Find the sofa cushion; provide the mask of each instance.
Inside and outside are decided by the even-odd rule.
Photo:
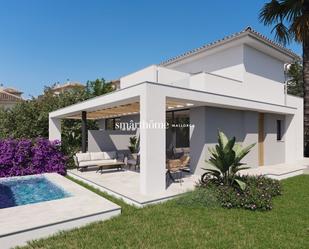
[[[104,152],[90,152],[90,156],[91,160],[101,160],[105,159],[104,156]]]
[[[116,151],[111,151],[109,152],[103,152],[104,154],[104,159],[115,159],[116,157]]]
[[[76,155],[78,162],[89,161],[91,160],[90,153],[86,152],[88,153],[77,153]]]
[[[102,164],[107,164],[108,166],[108,164],[112,165],[118,161],[115,159],[109,160],[103,159],[105,160],[95,160],[87,161],[83,161],[79,163],[79,167],[95,166]]]

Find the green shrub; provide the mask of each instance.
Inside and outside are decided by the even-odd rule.
[[[243,148],[241,144],[236,144],[236,138],[232,137],[230,140],[222,131],[218,131],[218,144],[214,147],[208,148],[211,155],[209,160],[205,161],[213,167],[211,168],[205,168],[206,172],[201,177],[201,182],[212,180],[216,182],[220,181],[225,185],[232,186],[236,185],[243,190],[245,189],[246,183],[241,180],[238,174],[239,171],[246,169],[249,167],[244,167],[245,163],[241,162],[244,157],[249,153],[251,149],[255,144],[252,144],[244,148]]]
[[[226,185],[222,183],[217,184],[212,181],[208,181],[200,182],[200,186],[211,190],[215,189],[218,200],[222,207],[229,208],[240,208],[252,210],[259,210],[264,211],[272,209],[272,199],[273,197],[281,194],[281,186],[279,181],[268,178],[261,176],[256,177],[254,176],[241,176],[241,180],[246,183],[246,188],[242,190],[235,186]]]
[[[220,207],[220,204],[216,195],[217,195],[216,191],[214,189],[210,188],[205,188],[197,187],[194,191],[190,192],[187,193],[175,200],[178,205],[180,205],[188,207],[207,207],[209,208]]]

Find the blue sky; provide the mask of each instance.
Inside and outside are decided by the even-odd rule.
[[[67,79],[82,82],[103,77],[108,80],[116,78],[152,64],[157,63],[191,49],[221,38],[227,35],[243,30],[246,26],[250,26],[269,37],[273,37],[270,27],[264,27],[258,20],[258,12],[266,1],[258,0],[211,1],[207,0],[200,1],[170,0],[161,1],[113,0],[83,0],[29,0],[25,1],[11,0],[0,0],[0,82],[6,86],[16,87],[24,92],[24,97],[35,96],[41,93],[45,85],[50,85],[55,82],[63,82]],[[292,43],[289,48],[301,55],[301,46]]]

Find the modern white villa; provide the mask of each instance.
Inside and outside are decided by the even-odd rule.
[[[273,42],[249,27],[240,32],[165,61],[158,65],[152,65],[120,78],[120,88],[116,91],[49,113],[49,140],[61,140],[61,119],[81,119],[83,126],[83,152],[115,151],[128,152],[129,137],[136,135],[140,138],[140,172],[116,172],[101,174],[94,172],[72,172],[82,178],[93,182],[101,177],[107,183],[114,180],[113,184],[102,187],[123,197],[134,199],[130,194],[130,188],[134,189],[134,194],[147,202],[147,196],[160,196],[171,188],[175,188],[182,184],[169,186],[166,180],[166,163],[168,152],[174,148],[190,154],[190,185],[188,180],[183,182],[183,186],[195,185],[193,179],[202,174],[209,156],[208,148],[217,143],[217,129],[223,130],[228,136],[235,136],[237,141],[245,145],[257,143],[245,159],[248,166],[253,167],[293,163],[303,159],[303,99],[286,94],[285,66],[300,58],[295,53]],[[165,129],[161,124],[172,123],[184,119],[190,126],[181,128],[174,127]],[[117,129],[116,123],[139,122],[139,129]],[[86,131],[86,120],[97,120],[101,130]],[[124,182],[119,181],[121,176]]]

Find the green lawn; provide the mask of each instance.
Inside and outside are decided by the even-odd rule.
[[[26,248],[88,248],[161,248],[240,248],[251,248],[258,249],[273,248],[277,249],[282,248],[309,248],[309,175],[303,175],[282,181],[283,187],[283,195],[275,198],[273,211],[264,212],[241,210],[230,210],[219,208],[186,207],[178,204],[173,200],[166,203],[139,209],[129,206],[118,200],[109,197],[107,198],[122,206],[122,215],[110,220],[89,225],[83,228],[61,233],[50,238],[33,242]],[[96,192],[103,196],[107,197],[104,193]]]

